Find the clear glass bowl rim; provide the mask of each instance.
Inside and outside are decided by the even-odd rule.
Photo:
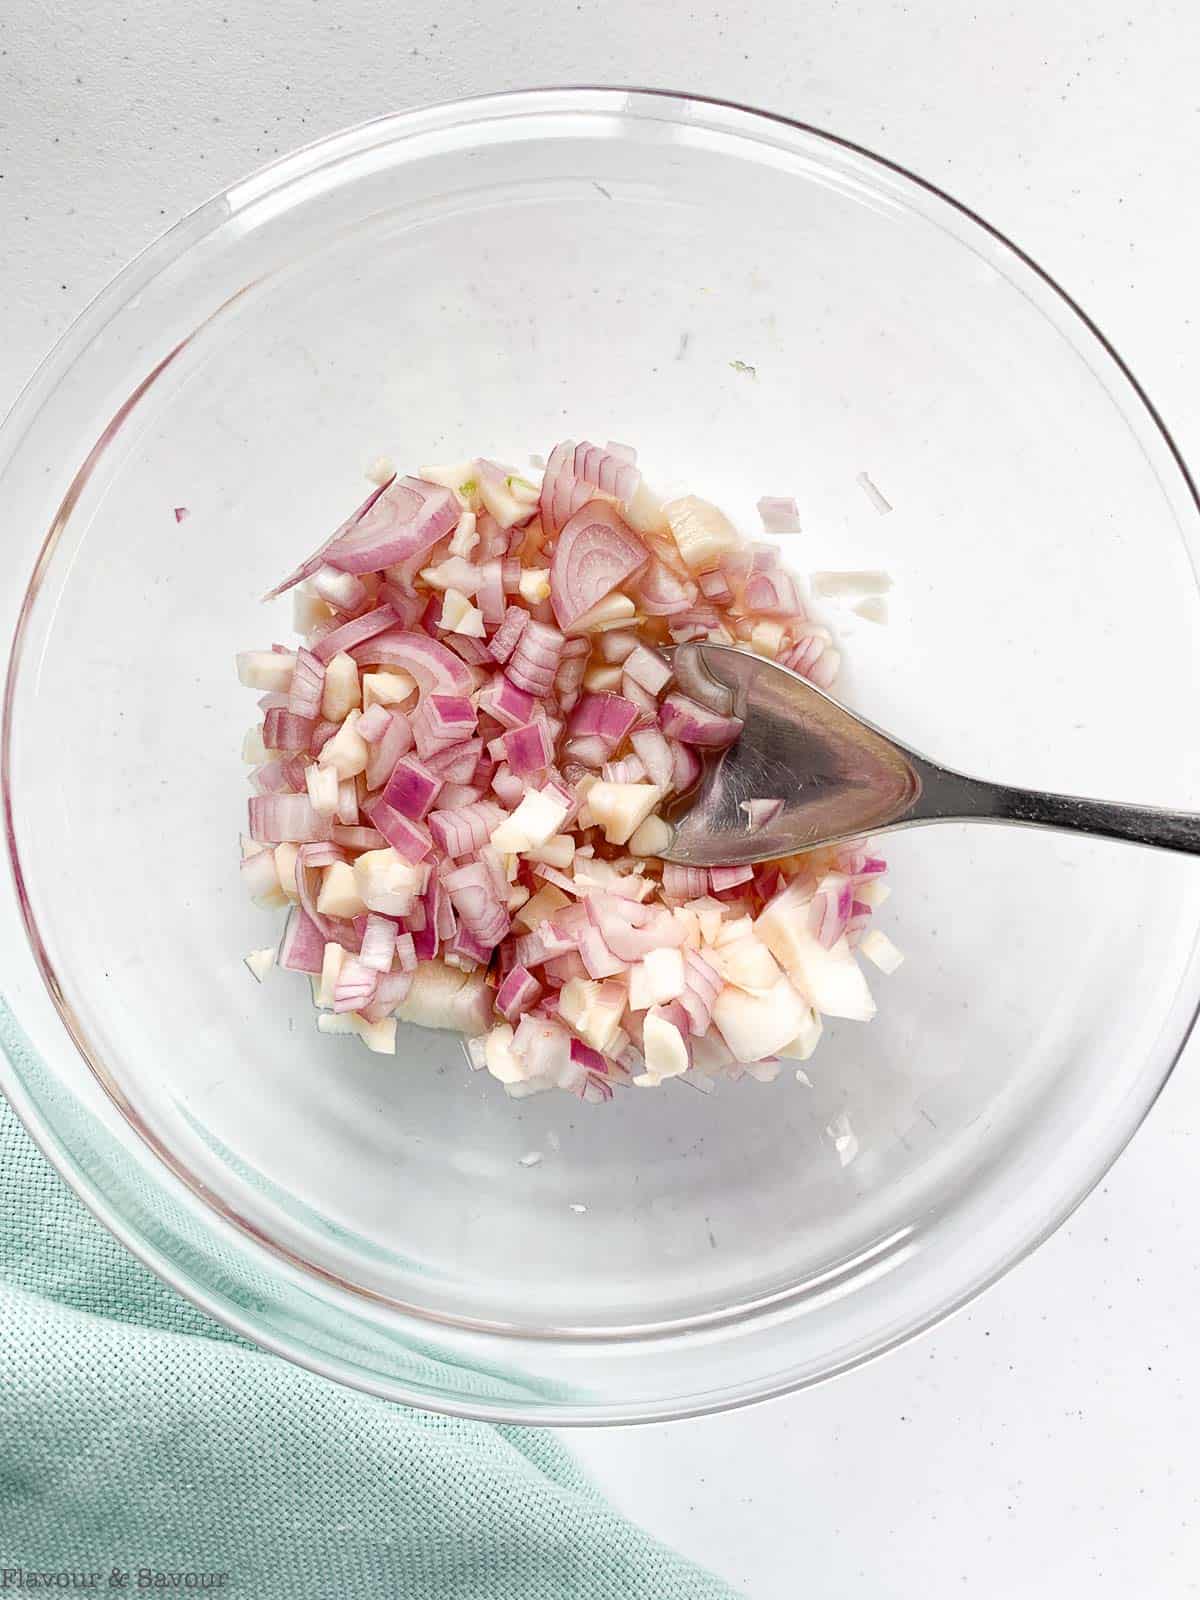
[[[303,145],[263,165],[186,213],[129,261],[88,304],[43,358],[0,425],[0,480],[16,455],[24,434],[56,387],[105,327],[154,278],[245,207],[282,191],[300,177],[331,168],[342,159],[427,128],[461,128],[484,122],[502,110],[621,114],[630,95],[661,101],[664,119],[674,108],[705,107],[723,114],[750,134],[765,124],[859,158],[949,207],[1032,274],[1103,351],[1166,449],[1200,526],[1200,497],[1185,460],[1164,420],[1124,358],[1081,305],[1023,248],[954,195],[879,152],[810,123],[720,97],[637,85],[573,84],[527,88],[429,103],[355,124]],[[1145,1119],[1183,1052],[1200,1011],[1196,947],[1187,970],[1194,996],[1182,1015],[1178,998],[1172,1014],[1179,1035],[1152,1090],[1137,1106],[1119,1140],[1102,1150],[1087,1177],[1043,1222],[985,1273],[899,1332],[818,1373],[741,1389],[716,1402],[643,1407],[636,1411],[596,1406],[581,1410],[448,1402],[316,1355],[216,1302],[137,1233],[60,1151],[57,1140],[22,1088],[15,1063],[0,1049],[0,1085],[38,1147],[92,1213],[130,1252],[199,1309],[246,1338],[314,1372],[394,1401],[487,1421],[522,1424],[601,1425],[653,1422],[719,1411],[786,1393],[852,1370],[933,1327],[971,1302],[1053,1234],[1097,1185]],[[86,462],[76,473],[40,548],[20,609],[7,663],[0,747],[0,774],[8,866],[26,938],[54,1008],[89,1070],[115,1098],[66,1012],[25,895],[15,835],[10,762],[14,698],[26,619]],[[118,419],[154,378],[150,372],[116,415]],[[117,1106],[141,1138],[146,1132],[118,1099]],[[244,1236],[246,1246],[272,1250],[259,1236]],[[98,432],[102,442],[116,418]]]

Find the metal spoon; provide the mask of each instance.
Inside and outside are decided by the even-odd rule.
[[[799,675],[767,659],[724,645],[689,643],[673,650],[676,677],[684,690],[745,719],[739,741],[707,763],[697,786],[662,809],[674,835],[661,854],[668,861],[697,866],[750,863],[905,826],[941,821],[1009,822],[1078,832],[1200,854],[1200,815],[1009,787],[965,776],[919,755],[848,710]],[[783,802],[769,821],[758,818],[770,808],[748,806],[754,800]]]

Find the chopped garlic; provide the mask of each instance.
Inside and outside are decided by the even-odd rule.
[[[800,958],[800,944],[807,945],[807,936],[801,941],[801,929],[806,935],[812,887],[800,876],[792,881],[782,893],[776,895],[758,916],[753,925],[756,936],[764,942],[786,971]]]
[[[657,886],[655,881],[644,876],[642,864],[638,861],[633,872],[625,873],[612,863],[595,859],[584,849],[577,852],[573,880],[582,887],[603,889],[622,898],[643,902]]]
[[[598,999],[588,1010],[584,1039],[600,1052],[606,1054],[616,1049],[623,1032],[620,1025],[625,1009],[624,995],[619,989],[609,999]]]
[[[365,476],[370,481],[380,486],[386,486],[396,475],[396,466],[392,459],[384,454],[373,460],[366,470]]]
[[[629,974],[629,1006],[631,1010],[646,1010],[678,998],[683,994],[686,986],[685,967],[682,952],[678,948],[669,947],[652,950],[631,968]]]
[[[455,490],[460,491],[475,479],[475,461],[471,460],[445,466],[425,465],[419,468],[417,476],[422,480]]]
[[[354,1036],[357,1032],[354,1013],[341,1013],[321,1012],[317,1018],[317,1028],[323,1034],[343,1036]]]
[[[740,535],[726,516],[715,506],[695,496],[689,495],[668,503],[663,509],[680,555],[691,573],[700,575],[716,570],[722,555],[740,549],[742,542]]]
[[[315,1001],[318,1006],[328,1009],[333,1008],[336,985],[346,954],[342,946],[334,942],[327,942],[324,947],[322,969]]]
[[[389,705],[404,703],[417,689],[416,680],[406,671],[395,668],[362,674],[362,704],[364,710],[377,703]]]
[[[636,630],[606,630],[596,642],[595,647],[604,661],[609,664],[623,663],[638,645],[639,639]]]
[[[357,664],[352,657],[344,652],[338,652],[327,665],[323,684],[321,713],[324,720],[339,723],[354,709],[360,705],[361,697]]]
[[[263,692],[285,693],[289,690],[297,656],[293,652],[259,651],[240,652],[236,657],[238,677],[243,686]]]
[[[723,903],[710,896],[705,896],[688,903],[691,909],[697,915],[702,940],[706,945],[716,945],[724,922],[725,908]]]
[[[530,501],[526,495],[518,496],[505,476],[496,476],[489,472],[480,474],[478,481],[478,494],[485,508],[501,528],[508,529],[520,522],[529,519]]]
[[[568,812],[568,806],[543,791],[529,790],[515,810],[492,833],[490,842],[498,851],[518,853],[545,845],[549,839],[559,832]]]
[[[664,535],[669,531],[661,498],[654,492],[643,478],[639,478],[638,483],[630,500],[622,508],[622,517],[634,531],[641,534]]]
[[[526,1065],[513,1049],[514,1030],[510,1024],[502,1023],[493,1028],[485,1037],[485,1064],[492,1076],[502,1083],[514,1083],[529,1077],[530,1073]]]
[[[295,873],[299,846],[293,843],[282,843],[274,849],[276,871],[279,879],[280,887],[289,900],[297,901],[299,897]]]
[[[451,558],[420,570],[420,579],[431,588],[446,592],[453,588],[458,590],[465,596],[474,592],[474,586],[480,581],[478,571],[472,571],[470,564],[456,558]]]
[[[559,993],[559,1013],[565,1022],[573,1027],[582,1018],[598,991],[599,985],[593,979],[573,978],[563,985]]]
[[[355,869],[348,862],[341,861],[332,863],[323,870],[321,887],[317,899],[317,909],[320,914],[350,919],[363,914],[366,908],[357,888]]]
[[[757,654],[773,659],[777,656],[786,636],[784,625],[774,619],[763,619],[756,623],[752,629],[750,641],[751,647]]]
[[[891,887],[878,878],[856,885],[853,898],[870,907],[877,908],[883,905],[891,895]]]
[[[482,611],[470,604],[469,600],[457,589],[448,588],[445,592],[440,625],[443,629],[476,638],[485,638],[486,632]]]
[[[351,1013],[353,1030],[370,1051],[377,1053],[396,1054],[397,1024],[395,1017],[384,1018],[377,1022],[371,1023],[357,1013]]]
[[[718,929],[712,942],[719,947],[735,943],[748,937],[755,935],[755,924],[747,914],[722,923]]]
[[[331,605],[347,610],[353,609],[361,595],[362,587],[358,578],[350,573],[326,569],[323,587]]]
[[[570,898],[554,885],[546,883],[516,912],[514,920],[532,931],[544,921],[551,919],[556,912],[571,903]]]
[[[576,849],[575,839],[571,834],[554,834],[544,845],[530,848],[524,854],[526,860],[552,866],[563,871],[572,864]]]
[[[361,714],[356,710],[351,710],[336,733],[324,744],[317,758],[319,766],[332,768],[340,779],[352,778],[365,771],[369,757],[369,748],[357,731],[357,726]]]
[[[624,845],[653,810],[664,793],[659,786],[651,784],[626,784],[598,781],[590,787],[587,796],[587,808],[597,824],[604,828],[607,843]]]
[[[411,911],[413,902],[422,889],[425,881],[425,873],[421,867],[404,861],[392,847],[387,847],[361,853],[352,867],[357,892],[365,908],[386,916],[403,917]]]
[[[338,810],[339,790],[339,778],[338,773],[333,766],[313,764],[305,768],[305,779],[308,796],[313,809],[320,815],[330,817]]]
[[[274,947],[269,947],[253,951],[244,958],[245,964],[257,981],[261,983],[267,974],[275,964],[276,952]]]
[[[560,1015],[586,1043],[605,1054],[613,1047],[619,1033],[625,1003],[623,990],[617,985],[603,985],[592,980],[577,978],[568,981],[559,992]]]
[[[659,856],[669,846],[673,831],[670,826],[654,813],[646,818],[633,833],[628,842],[628,848],[633,855],[641,857]]]
[[[868,1022],[875,1014],[876,1006],[865,978],[844,936],[830,950],[826,950],[806,928],[797,943],[792,962],[787,969],[792,982],[817,1010],[826,1015]]]
[[[275,909],[286,906],[289,902],[280,884],[272,850],[268,847],[256,851],[244,860],[254,864],[254,872],[245,876],[253,903],[263,909]]]
[[[672,918],[682,935],[681,947],[700,951],[701,939],[698,914],[689,907],[680,906],[672,909]]]
[[[540,487],[523,477],[513,474],[506,479],[509,490],[515,499],[526,507],[536,506],[540,499]]]
[[[633,600],[619,591],[614,591],[576,619],[563,631],[570,636],[591,632],[597,632],[625,626],[636,614],[636,607]]]
[[[590,666],[586,669],[583,680],[583,689],[592,693],[619,692],[622,680],[623,670],[619,664],[609,664],[601,662]]]
[[[477,519],[472,511],[464,511],[460,517],[454,533],[449,544],[449,555],[468,558],[478,542]]]
[[[650,1086],[655,1086],[667,1078],[677,1076],[687,1071],[689,1064],[687,1046],[678,1028],[663,1018],[648,1014],[643,1028],[643,1050],[646,1068],[645,1077],[650,1078]]]
[[[587,805],[587,797],[595,783],[599,780],[597,774],[587,773],[575,783],[575,796],[578,807],[576,825],[579,829],[584,830],[595,824]]]
[[[894,973],[904,961],[904,955],[880,929],[871,929],[862,939],[860,945],[861,952],[880,970],[886,974]]]
[[[814,1052],[822,1034],[823,1028],[822,1018],[809,1006],[806,1021],[795,1038],[775,1052],[782,1058],[804,1061],[809,1059]],[[797,1072],[796,1077],[802,1081],[809,1081],[803,1073]]]
[[[493,990],[489,988],[483,970],[468,973],[452,968],[439,959],[420,962],[413,976],[413,983],[404,999],[394,1010],[398,1020],[433,1029],[454,1029],[470,1037],[486,1033],[491,1024]]]
[[[726,981],[744,991],[765,991],[773,989],[783,975],[771,952],[758,938],[751,934],[711,950],[706,957]]]
[[[523,600],[530,606],[537,604],[549,597],[550,589],[548,569],[538,568],[530,568],[522,572],[519,581],[519,592]]]
[[[302,584],[293,591],[293,627],[295,632],[307,636],[319,625],[333,620],[336,614],[333,608]]]
[[[798,1035],[804,1027],[809,1007],[787,979],[782,976],[771,990],[751,994],[727,984],[720,992],[713,1006],[713,1019],[737,1061],[744,1063],[754,1062],[775,1054]]]

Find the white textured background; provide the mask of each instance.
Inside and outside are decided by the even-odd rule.
[[[552,82],[646,83],[734,98],[801,118],[878,149],[949,189],[1023,244],[1082,301],[1133,366],[1194,465],[1200,465],[1200,317],[1200,9],[1195,2],[916,0],[758,0],[746,10],[675,0],[610,0],[604,7],[567,0],[304,0],[82,0],[77,6],[12,0],[0,6],[0,410],[59,332],[125,260],[185,210],[263,161],[341,126],[428,99]],[[985,1597],[989,1600],[1156,1600],[1200,1594],[1200,1052],[1193,1049],[1117,1170],[1057,1237],[967,1313],[903,1351],[822,1389],[732,1416],[656,1429],[572,1435],[570,1441],[620,1506],[760,1600]]]

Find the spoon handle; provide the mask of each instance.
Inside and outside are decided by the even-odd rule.
[[[921,762],[922,792],[906,821],[959,820],[1007,822],[1070,831],[1200,855],[1200,815],[1006,786],[975,779]]]

